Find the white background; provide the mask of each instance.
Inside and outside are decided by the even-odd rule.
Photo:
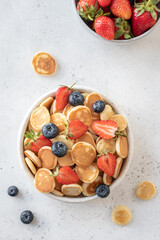
[[[160,235],[160,203],[159,199],[160,179],[160,116],[160,25],[158,24],[154,31],[148,36],[131,45],[117,46],[97,38],[84,28],[74,10],[71,0],[26,0],[0,0],[0,7],[0,115],[1,123],[0,130],[1,134],[0,147],[0,240],[38,240],[42,239],[75,240],[105,239],[122,240],[134,239],[139,240],[158,240]],[[71,204],[55,201],[37,192],[19,166],[16,143],[18,130],[23,117],[30,106],[39,96],[61,84],[71,84],[76,81],[80,84],[93,87],[101,91],[125,112],[133,130],[135,141],[134,152],[131,169],[121,184],[108,198],[103,200],[99,199],[91,202],[80,204]],[[31,64],[33,55],[39,50],[44,50],[54,56],[58,63],[58,67],[55,75],[50,77],[40,76],[33,71]],[[133,220],[127,227],[120,227],[112,223],[110,217],[112,208],[119,204],[127,205],[133,213]],[[157,194],[154,199],[147,201],[138,200],[135,195],[136,185],[145,180],[153,181],[157,188]],[[35,218],[34,222],[29,225],[21,224],[19,217],[21,212],[27,209],[33,211]],[[12,198],[7,195],[7,188],[11,185],[17,185],[20,191],[18,197]]]

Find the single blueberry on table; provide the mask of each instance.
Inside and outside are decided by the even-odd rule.
[[[7,189],[9,190],[7,191],[9,196],[17,196],[17,195],[19,191],[17,187],[15,186],[11,186]]]
[[[54,142],[51,147],[52,152],[55,156],[60,157],[62,157],[66,155],[67,151],[67,147],[63,142],[59,141],[55,142]]]
[[[101,100],[97,100],[99,101],[94,102],[92,107],[94,112],[99,113],[100,113],[104,110],[105,106],[105,102]]]
[[[99,197],[103,198],[107,197],[110,193],[110,189],[108,185],[102,184],[100,184],[96,189],[96,193]]]
[[[47,123],[49,124],[44,125],[42,129],[42,132],[43,136],[49,139],[55,138],[58,134],[59,132],[58,128],[55,124],[51,123]]]
[[[28,224],[32,222],[34,217],[33,213],[31,211],[27,210],[26,210],[22,212],[20,216],[21,221],[25,224]]]
[[[72,92],[69,96],[69,104],[73,106],[75,106],[82,105],[84,101],[84,97],[80,92],[76,91]]]

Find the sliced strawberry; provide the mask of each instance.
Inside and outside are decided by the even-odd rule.
[[[110,153],[107,154],[99,157],[97,161],[97,166],[104,172],[109,176],[113,176],[114,174],[115,169],[116,165],[116,159],[115,155],[114,155]]]
[[[70,122],[68,128],[69,128],[68,131],[68,137],[73,140],[75,140],[79,138],[84,134],[87,132],[88,128],[88,126],[83,123],[79,120],[74,120]]]
[[[59,183],[63,185],[64,184],[68,185],[69,184],[73,184],[78,182],[79,180],[79,179],[77,175],[70,167],[66,166],[61,168],[60,167],[59,172],[57,168],[56,171],[53,175],[54,176],[56,176],[56,178]]]
[[[72,91],[72,90],[67,87],[61,87],[57,90],[56,95],[56,106],[57,110],[63,110],[64,108],[68,103],[68,98],[70,94]]]
[[[45,138],[43,135],[39,135],[41,136],[35,141],[31,143],[31,148],[35,153],[39,153],[38,152],[42,147],[47,146],[51,147],[52,143],[49,139]]]
[[[109,140],[110,139],[114,138],[116,136],[116,132],[118,129],[117,123],[115,121],[109,120],[102,120],[98,121],[94,121],[92,125],[92,128],[94,132],[98,134],[101,138]]]
[[[59,88],[56,93],[56,106],[57,110],[63,110],[68,103],[68,98],[70,94],[71,92],[72,94],[72,87],[76,84],[74,83],[71,87],[65,86]]]

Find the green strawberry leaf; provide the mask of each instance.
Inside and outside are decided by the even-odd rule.
[[[122,21],[122,19],[121,18],[117,18],[115,19],[116,23],[121,23]]]
[[[153,19],[156,20],[157,20],[157,15],[155,11],[156,10],[153,10],[150,12]]]
[[[119,39],[123,34],[123,31],[120,29],[118,29],[115,33],[115,39]]]
[[[125,33],[124,35],[125,39],[130,39],[131,37],[129,34]]]
[[[141,15],[145,12],[145,9],[142,9],[138,12],[137,17],[139,17]]]

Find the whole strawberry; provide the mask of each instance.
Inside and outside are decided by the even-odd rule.
[[[151,0],[147,1],[143,1],[135,4],[132,11],[132,31],[135,37],[140,35],[150,28],[156,23],[158,16],[157,11],[160,11],[156,6],[155,4],[155,0]],[[157,3],[159,2],[158,0]]]
[[[128,39],[132,38],[133,37],[131,31],[131,27],[129,22],[124,20],[125,19],[117,18],[113,18],[114,23],[115,27],[115,39],[121,40]]]
[[[97,14],[99,8],[99,4],[98,4],[97,0],[79,0],[79,2],[77,4],[77,10],[79,14],[82,18],[86,20],[93,21],[95,17]]]
[[[122,18],[125,20],[129,20],[131,18],[132,12],[132,8],[130,3],[129,0],[112,0],[110,5],[110,9],[113,15],[117,17]]]
[[[107,7],[109,4],[110,6],[111,0],[98,0],[99,5],[102,7]]]
[[[104,16],[99,16],[101,17],[97,17],[94,22],[94,27],[97,34],[104,38],[108,40],[113,40],[115,35],[115,29],[113,20],[111,18]]]

